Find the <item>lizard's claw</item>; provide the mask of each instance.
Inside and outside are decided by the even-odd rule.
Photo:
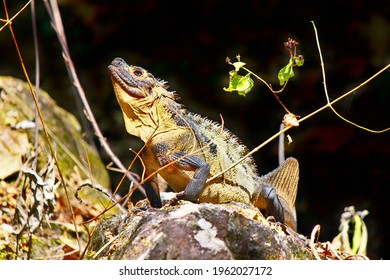
[[[184,192],[180,192],[178,193],[167,202],[163,207],[163,208],[168,207],[174,206],[177,205],[178,201],[182,199],[182,197],[184,194]]]

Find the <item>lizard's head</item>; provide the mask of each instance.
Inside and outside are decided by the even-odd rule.
[[[175,102],[176,96],[174,92],[168,91],[165,82],[158,80],[150,73],[141,67],[128,65],[124,60],[116,57],[108,67],[109,72],[117,99],[123,113],[127,131],[131,134],[139,137],[145,141],[152,135],[156,128],[167,119],[172,119],[172,114],[164,107]]]
[[[144,98],[148,96],[153,94],[152,91],[153,87],[158,86],[163,86],[163,84],[156,79],[153,75],[142,68],[137,66],[129,66],[123,59],[119,58],[115,58],[112,62],[108,67],[109,71],[114,87],[115,91],[121,90],[131,96],[135,98]]]

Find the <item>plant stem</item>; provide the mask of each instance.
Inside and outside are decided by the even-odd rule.
[[[291,113],[283,103],[280,99],[277,94],[282,92],[286,86],[287,84],[287,82],[285,83],[281,89],[277,91],[273,90],[272,86],[267,83],[266,81],[256,74],[254,73],[250,70],[245,67],[242,67],[242,69],[243,69],[255,77],[266,85],[272,93],[276,99],[283,108],[288,114],[292,114]]]

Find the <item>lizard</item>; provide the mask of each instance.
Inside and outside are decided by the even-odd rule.
[[[299,176],[299,165],[297,160],[291,157],[286,159],[284,163],[266,175],[260,176],[253,158],[250,156],[221,175],[213,178],[217,174],[226,169],[244,156],[249,151],[234,134],[218,123],[190,112],[178,102],[179,96],[173,91],[169,91],[166,82],[155,77],[146,70],[138,66],[128,65],[122,58],[115,58],[109,66],[108,70],[116,97],[123,114],[126,129],[128,133],[139,138],[145,143],[141,155],[142,160],[145,167],[145,178],[154,173],[144,186],[146,194],[151,206],[155,208],[161,208],[162,204],[158,184],[157,173],[177,192],[175,200],[186,200],[197,203],[207,202],[216,204],[232,201],[255,205],[266,217],[273,216],[275,220],[296,230],[296,218],[295,201],[297,192]]]

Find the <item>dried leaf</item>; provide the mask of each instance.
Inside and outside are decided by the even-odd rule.
[[[297,119],[297,118],[298,117],[293,114],[290,113],[285,115],[282,121],[285,126],[288,127],[295,127],[299,126],[299,123]]]
[[[19,122],[16,124],[15,124],[14,128],[17,129],[31,129],[35,128],[35,122],[27,120],[22,120],[24,121]]]
[[[23,165],[21,156],[19,155],[5,154],[0,155],[0,180],[3,180],[8,177],[20,171],[20,169]]]
[[[37,228],[41,226],[44,218],[48,219],[50,214],[53,212],[55,205],[55,196],[54,192],[60,183],[55,183],[55,178],[54,163],[53,159],[49,159],[47,165],[41,171],[41,175],[29,168],[33,159],[29,159],[26,163],[26,167],[22,169],[22,174],[23,174],[30,179],[29,190],[24,186],[20,195],[19,195],[16,209],[14,217],[15,228],[15,232],[19,233],[28,227],[30,233],[34,232]]]
[[[14,216],[13,220],[14,228],[14,233],[17,234],[21,233],[23,231],[27,224],[28,220],[29,211],[27,207],[26,202],[23,196],[19,195],[17,199],[16,207]]]
[[[2,180],[15,173],[19,172],[22,167],[22,156],[28,152],[29,148],[29,143],[28,138],[26,133],[17,132],[7,128],[0,132],[0,179]]]
[[[35,183],[40,186],[44,186],[46,184],[41,177],[34,171],[29,169],[26,169],[22,170],[22,172]]]

